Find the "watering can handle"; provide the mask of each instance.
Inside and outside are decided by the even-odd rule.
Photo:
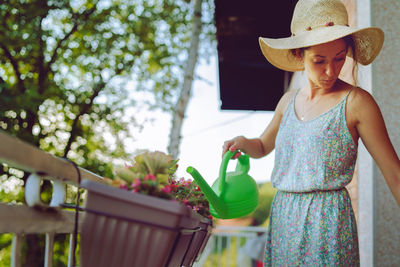
[[[239,152],[239,150],[237,150],[233,152],[229,150],[225,153],[225,154],[221,163],[220,167],[219,180],[219,184],[218,186],[221,193],[221,195],[223,195],[225,191],[226,178],[226,174],[227,168],[229,161],[235,154]],[[246,154],[247,158],[242,160],[243,155],[238,159],[239,161],[239,163],[241,166],[243,162],[245,167],[240,169],[247,173],[249,168],[248,165],[248,157]]]

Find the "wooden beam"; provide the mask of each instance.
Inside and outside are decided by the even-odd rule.
[[[2,131],[0,131],[0,161],[9,165],[9,166],[29,172],[42,174],[53,179],[58,179],[67,183],[78,184],[78,176],[75,167],[65,159],[59,158],[49,153],[43,151],[34,146],[15,137],[9,135]],[[78,168],[81,174],[81,180],[86,179],[98,182],[104,182],[102,177],[82,168]]]
[[[74,229],[75,216],[75,212],[71,211],[56,209],[51,209],[44,211],[22,205],[15,205],[0,203],[0,233],[14,233],[18,234],[27,233],[41,233],[39,234],[50,233],[60,234],[63,233],[73,233]],[[79,223],[78,230],[81,229],[81,225],[83,221],[84,214],[80,211],[79,216]]]

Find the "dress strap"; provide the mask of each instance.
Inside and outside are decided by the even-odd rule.
[[[293,96],[291,100],[290,106],[291,105],[292,105],[292,109],[294,112],[295,108],[295,100],[301,89],[300,87]]]
[[[293,100],[292,98],[293,103],[299,93],[301,89],[302,88],[299,88],[294,95]]]
[[[351,88],[347,94],[345,98],[346,98],[346,101],[348,97],[353,90],[353,88]]]
[[[344,97],[342,101],[343,103],[342,105],[344,110],[346,109],[347,103],[348,98],[350,94],[353,90],[353,89],[354,88],[350,89],[346,96]]]

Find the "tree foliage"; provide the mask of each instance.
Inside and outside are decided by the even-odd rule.
[[[90,1],[65,0],[43,1],[10,1],[0,3],[0,128],[16,136],[58,156],[67,156],[76,161],[79,165],[102,175],[110,174],[106,161],[126,155],[125,141],[132,137],[129,132],[129,127],[136,126],[136,117],[141,115],[126,112],[127,108],[135,106],[139,100],[137,92],[142,91],[150,92],[154,99],[148,103],[169,110],[182,76],[183,53],[187,47],[190,5],[185,1],[147,1],[143,0],[127,1],[108,0]]]
[[[0,129],[13,135],[57,156],[70,158],[82,167],[104,176],[110,176],[112,160],[127,157],[132,150],[127,148],[127,141],[136,138],[131,134],[130,127],[140,127],[144,117],[139,108],[160,108],[166,111],[173,110],[183,77],[183,70],[190,39],[192,2],[185,0],[10,0],[0,1]],[[14,173],[4,165],[0,172],[0,183],[9,182],[13,179],[25,178],[28,174]],[[212,28],[212,16],[209,17],[203,39],[209,39]],[[21,201],[22,194],[15,189],[13,201]],[[203,56],[208,53],[208,45],[202,48]],[[9,192],[2,190],[0,195],[10,197]],[[56,264],[63,265],[61,261]]]

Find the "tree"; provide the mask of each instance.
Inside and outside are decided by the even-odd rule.
[[[187,20],[189,5],[184,1],[78,1],[39,1],[9,1],[0,5],[0,16],[2,24],[0,28],[0,128],[10,133],[58,156],[68,156],[84,167],[106,175],[107,167],[99,162],[126,155],[123,141],[131,137],[127,127],[135,124],[135,116],[140,115],[124,112],[127,108],[135,105],[138,100],[132,92],[147,91],[156,97],[151,105],[170,111],[176,89],[182,78],[182,65],[181,52],[187,48]],[[105,132],[115,141],[112,146],[106,143]]]
[[[191,43],[189,50],[186,66],[184,74],[184,79],[180,93],[176,104],[176,108],[172,114],[172,122],[169,141],[168,152],[175,158],[177,158],[179,154],[179,148],[181,141],[181,131],[184,117],[191,93],[193,81],[194,72],[197,61],[200,38],[201,31],[202,27],[202,20],[201,22],[202,14],[202,0],[195,0],[193,16],[192,22],[193,26],[192,32]]]
[[[81,1],[49,0],[24,1],[8,0],[0,3],[0,128],[55,155],[72,159],[79,165],[103,176],[110,176],[112,159],[127,157],[129,153],[126,146],[126,140],[135,137],[130,134],[129,127],[139,127],[136,116],[141,116],[140,112],[132,112],[131,107],[135,107],[140,101],[138,92],[147,92],[151,97],[147,104],[168,111],[172,110],[177,91],[182,80],[183,63],[185,59],[181,52],[187,50],[189,37],[190,2],[182,0],[157,0],[153,1],[139,0],[126,1],[118,0],[87,0]],[[26,265],[32,266],[41,265],[33,250],[35,246],[29,245]],[[4,166],[0,171],[0,177],[20,176],[14,174]],[[28,174],[21,174],[20,178],[25,178]],[[32,243],[37,241],[32,238]]]

